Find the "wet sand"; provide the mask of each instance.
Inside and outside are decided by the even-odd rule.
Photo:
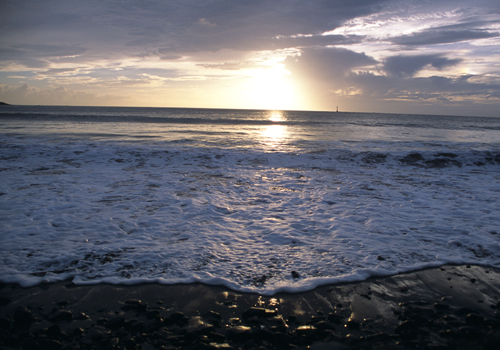
[[[411,348],[434,349],[496,349],[500,341],[500,269],[468,266],[446,266],[388,277],[372,278],[363,282],[320,287],[310,292],[294,294],[278,294],[270,297],[235,292],[223,287],[198,284],[184,285],[166,285],[152,284],[128,286],[112,285],[76,286],[69,281],[24,288],[14,285],[0,285],[0,345],[4,348],[43,349],[84,349],[99,348],[156,349],[403,349]]]

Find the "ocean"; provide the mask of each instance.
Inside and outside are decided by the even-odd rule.
[[[384,276],[447,264],[476,264],[500,268],[500,118],[362,113],[166,108],[57,107],[45,106],[0,106],[0,282],[30,286],[69,279],[78,284],[202,283],[227,286],[233,290],[271,295],[277,292],[302,292],[321,285],[364,280],[372,276]]]

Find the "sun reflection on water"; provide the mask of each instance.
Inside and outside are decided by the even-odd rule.
[[[268,117],[268,119],[274,122],[286,121],[284,120],[286,120],[284,116],[282,111],[270,111],[267,117]]]
[[[280,144],[288,138],[288,127],[280,122],[286,122],[286,118],[282,111],[269,111],[267,118],[270,121],[274,123],[263,128],[262,134],[267,144],[272,145]]]

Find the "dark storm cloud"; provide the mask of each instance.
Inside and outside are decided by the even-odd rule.
[[[462,60],[458,59],[451,59],[444,57],[441,55],[434,54],[432,55],[417,55],[409,56],[401,55],[388,57],[385,61],[383,68],[385,72],[386,72],[390,75],[402,77],[412,77],[421,70],[428,66],[440,70],[444,68],[458,64]]]

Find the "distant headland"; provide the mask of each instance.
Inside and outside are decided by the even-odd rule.
[[[4,102],[0,102],[0,105],[9,105],[9,104]]]

